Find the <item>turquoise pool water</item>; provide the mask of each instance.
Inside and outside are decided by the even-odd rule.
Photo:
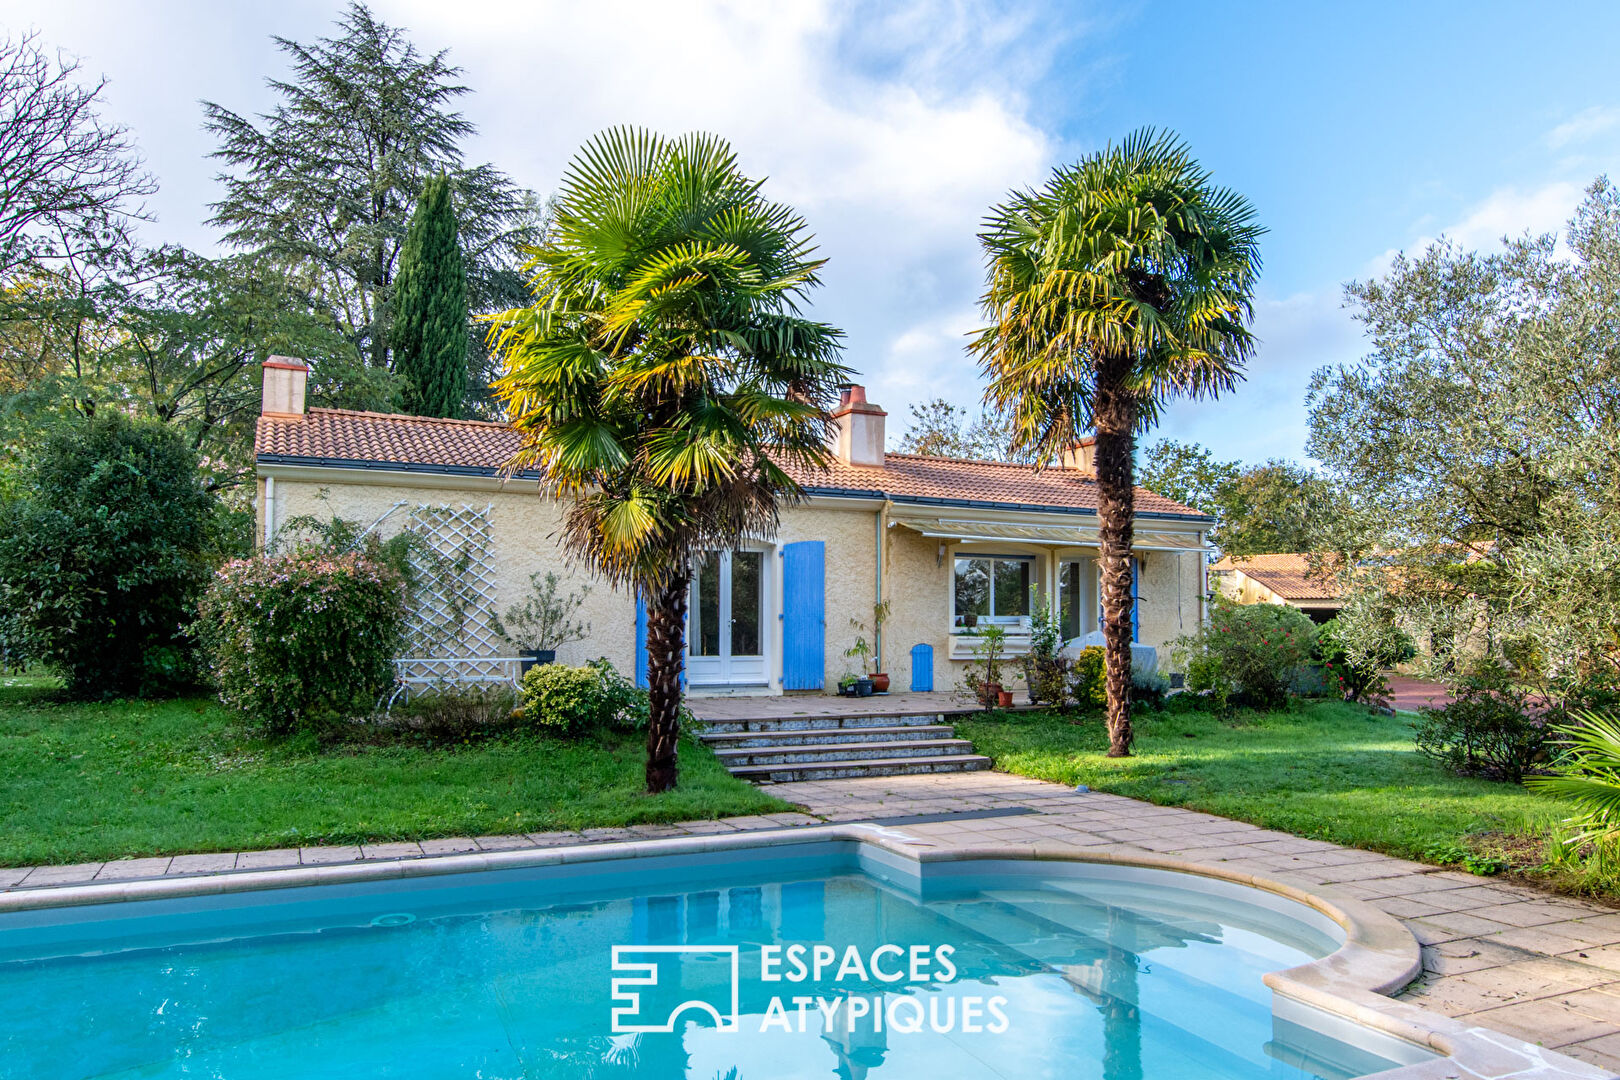
[[[771,1080],[775,1078],[1217,1080],[1257,1077],[1343,1080],[1421,1058],[1372,1037],[1344,1042],[1277,1016],[1261,975],[1335,950],[1336,930],[1310,909],[1268,897],[1257,907],[1238,888],[1165,873],[1042,863],[957,864],[925,882],[844,842],[797,849],[600,863],[15,914],[0,917],[0,1077],[68,1080],[203,1077],[237,1080],[332,1078],[665,1078]],[[686,1001],[709,1001],[722,1022],[696,1006],[676,1016],[670,1032],[613,1030],[616,1006],[624,1029],[658,1025]],[[640,998],[614,997],[613,979],[644,975],[636,963],[655,969],[658,984],[628,987]],[[735,1023],[729,1011],[733,954],[737,975]],[[800,945],[805,978],[796,982],[793,945]],[[833,956],[815,976],[816,944]]]

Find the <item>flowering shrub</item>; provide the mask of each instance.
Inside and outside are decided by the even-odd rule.
[[[1349,610],[1323,624],[1318,630],[1317,651],[1330,687],[1348,702],[1359,702],[1386,708],[1390,705],[1390,689],[1381,669],[1412,658],[1415,649],[1410,637],[1398,628],[1387,614],[1376,612],[1370,617],[1366,612],[1367,604],[1353,597]]]
[[[398,655],[406,613],[406,589],[399,572],[365,551],[336,554],[307,547],[290,553],[230,562],[220,570],[201,602],[195,630],[209,658],[221,700],[273,734],[319,730],[373,709],[394,682],[393,659]]]
[[[1181,638],[1176,643],[1177,657],[1186,665],[1189,689],[1207,690],[1220,699],[1236,693],[1245,704],[1257,707],[1272,707],[1284,702],[1297,669],[1311,657],[1317,631],[1310,618],[1295,608],[1278,604],[1246,605],[1217,601],[1212,609],[1208,626],[1197,634]]]

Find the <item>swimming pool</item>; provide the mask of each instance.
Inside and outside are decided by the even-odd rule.
[[[1433,1056],[1380,1032],[1356,1032],[1294,1003],[1280,1009],[1262,976],[1335,953],[1346,937],[1337,923],[1305,904],[1243,886],[1156,869],[1053,861],[965,860],[924,866],[876,846],[836,838],[769,846],[553,862],[472,872],[0,913],[0,979],[7,1005],[0,1023],[0,1077],[80,1079],[181,1077],[624,1078],[1023,1078],[1344,1080]]]

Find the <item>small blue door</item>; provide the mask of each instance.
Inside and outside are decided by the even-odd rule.
[[[931,692],[933,688],[933,649],[930,644],[917,644],[910,650],[911,662],[911,682],[910,689],[914,692]]]
[[[823,689],[825,674],[825,546],[823,541],[801,541],[783,546],[782,681],[784,690]]]

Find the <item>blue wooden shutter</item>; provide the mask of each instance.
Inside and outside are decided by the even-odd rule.
[[[784,545],[783,550],[782,679],[785,690],[823,689],[825,674],[825,547],[823,541],[804,541]]]
[[[1140,570],[1140,562],[1134,555],[1131,560],[1131,596],[1132,600],[1131,619],[1132,639],[1133,643],[1140,643],[1140,627],[1139,608],[1140,592],[1139,588]]]
[[[637,686],[644,689],[649,686],[647,640],[648,620],[646,603],[640,591],[636,589],[636,621],[635,644],[635,682]]]
[[[914,692],[931,692],[933,688],[933,648],[930,644],[922,643],[911,648],[911,680],[910,689]]]

